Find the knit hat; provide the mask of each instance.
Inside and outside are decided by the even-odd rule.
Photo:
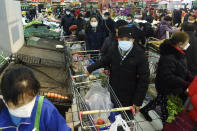
[[[135,38],[135,34],[134,36],[135,32],[135,30],[131,27],[122,27],[120,28],[119,28],[118,32],[118,36],[119,38],[126,37],[131,38]]]
[[[69,27],[69,31],[72,31],[77,29],[77,25],[73,25]]]

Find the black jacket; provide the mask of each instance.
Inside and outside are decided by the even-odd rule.
[[[77,30],[80,31],[83,29],[84,29],[84,20],[82,18],[79,18],[76,20]]]
[[[115,34],[115,23],[110,17],[108,20],[104,20],[103,25],[104,23],[105,31],[108,37],[110,34]]]
[[[103,26],[98,26],[96,30],[96,31],[91,27],[90,26],[86,29],[85,34],[86,32],[86,49],[89,50],[100,50],[106,37],[106,34],[104,30]]]
[[[101,56],[105,56],[108,52],[110,49],[111,48],[116,44],[117,44],[117,38],[116,40],[115,36],[111,35],[106,38],[100,51],[101,55]]]
[[[186,32],[188,33],[190,37],[190,42],[189,40],[190,46],[186,52],[187,61],[188,65],[188,67],[190,71],[193,75],[197,75],[197,37],[196,37],[194,32]]]
[[[66,35],[70,35],[72,33],[69,31],[69,27],[72,25],[75,25],[76,23],[75,18],[73,16],[69,15],[64,15],[62,18],[61,22],[61,26],[63,26],[63,29],[66,34]]]
[[[178,95],[183,93],[189,85],[193,78],[190,79],[190,73],[187,68],[186,60],[186,56],[183,54],[170,44],[172,42],[169,42],[171,41],[163,43],[160,47],[160,58],[157,71],[157,75],[156,78],[155,83],[158,93],[166,95],[173,94],[174,94]]]
[[[123,106],[129,106],[133,104],[138,105],[136,106],[141,106],[145,97],[146,91],[147,93],[149,78],[149,68],[147,58],[145,55],[144,50],[135,43],[133,48],[132,50],[125,59],[123,62],[119,51],[118,44],[114,44],[114,45],[110,50],[107,55],[106,55],[99,61],[93,64],[87,68],[90,73],[95,70],[103,67],[110,66],[110,83],[120,101],[123,103]]]
[[[174,18],[173,16],[173,22],[174,24],[178,23],[182,23],[181,22],[182,11],[178,10],[175,10],[173,14]]]

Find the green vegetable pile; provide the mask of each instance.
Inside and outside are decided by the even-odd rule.
[[[36,20],[34,21],[33,21],[25,25],[24,28],[25,29],[32,26],[32,25],[41,24],[42,24],[42,21]]]
[[[47,38],[49,37],[58,38],[60,37],[60,32],[56,32],[52,30],[48,29],[48,26],[39,26],[36,28],[33,26],[30,27],[25,29],[24,31],[24,35],[26,38],[34,36],[34,37]]]
[[[181,112],[182,110],[183,112],[184,107],[183,109],[183,104],[182,99],[177,96],[170,95],[166,98],[168,98],[167,104],[167,108],[169,116],[168,117],[167,122],[170,123],[175,120],[177,114]]]

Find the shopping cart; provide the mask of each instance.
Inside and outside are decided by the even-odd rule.
[[[69,67],[72,63],[72,54],[79,51],[85,51],[86,50],[85,41],[77,41],[69,42],[65,40],[64,44],[65,42],[65,54],[67,61],[67,66]]]
[[[89,131],[97,131],[102,129],[98,127],[106,126],[104,127],[106,128],[112,125],[110,124],[112,123],[108,123],[104,125],[96,125],[95,121],[94,120],[93,114],[98,113],[114,112],[117,111],[121,114],[122,118],[125,120],[129,127],[131,127],[133,131],[142,131],[142,129],[139,124],[135,118],[135,115],[128,115],[126,111],[133,109],[130,107],[123,107],[109,83],[108,77],[104,75],[103,74],[104,69],[100,69],[99,71],[93,72],[93,73],[95,77],[91,78],[90,76],[86,75],[86,67],[92,62],[96,61],[100,59],[99,51],[97,50],[86,50],[85,45],[86,44],[81,42],[82,47],[77,50],[73,50],[72,51],[71,46],[78,42],[68,42],[64,44],[66,44],[67,60],[69,64],[69,85],[72,89],[73,95],[76,100],[77,107],[79,112],[79,119],[81,124],[82,130]],[[90,84],[93,84],[97,82],[100,82],[103,88],[106,88],[110,93],[115,109],[110,110],[90,111],[90,110],[86,103],[84,98],[87,92],[91,89]]]
[[[78,82],[86,81],[83,79],[85,79],[83,74],[87,73],[86,72],[86,68],[87,66],[95,61],[99,60],[100,59],[100,55],[98,50],[89,50],[87,51],[83,50],[85,51],[69,52],[67,53],[70,55],[67,55],[67,65],[69,82],[69,86],[70,86],[74,94],[73,86],[74,88],[73,81],[73,76],[78,77],[74,80],[78,80],[76,81]]]
[[[132,131],[142,131],[142,129],[139,125],[135,118],[135,115],[129,117],[126,111],[131,110],[133,110],[132,111],[134,115],[133,108],[131,107],[123,107],[109,83],[107,77],[103,78],[99,78],[94,80],[89,80],[80,82],[76,82],[76,79],[80,77],[87,77],[87,75],[77,75],[79,76],[74,76],[72,77],[73,81],[74,90],[77,103],[78,107],[79,115],[80,120],[82,129],[86,131],[91,131],[96,130],[94,131],[105,129],[107,130],[111,125],[111,123],[109,123],[102,125],[96,125],[94,120],[93,118],[93,114],[97,114],[111,112],[119,112],[124,120],[125,120],[129,127],[131,127]],[[93,84],[97,82],[101,82],[101,84],[103,88],[107,88],[111,95],[111,98],[113,102],[114,106],[115,107],[119,107],[111,110],[95,110],[90,111],[86,103],[84,98],[86,94],[91,87],[88,85]],[[99,128],[99,127],[103,127],[104,128]],[[82,79],[85,80],[87,79]]]

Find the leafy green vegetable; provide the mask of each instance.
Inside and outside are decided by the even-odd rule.
[[[34,21],[33,21],[29,23],[24,26],[25,29],[33,25],[40,24],[42,24],[42,21],[36,20]]]
[[[167,104],[167,108],[169,116],[168,117],[167,122],[170,123],[175,120],[177,114],[181,112],[184,108],[183,109],[183,104],[182,99],[177,96],[170,95],[166,98],[168,98]]]

